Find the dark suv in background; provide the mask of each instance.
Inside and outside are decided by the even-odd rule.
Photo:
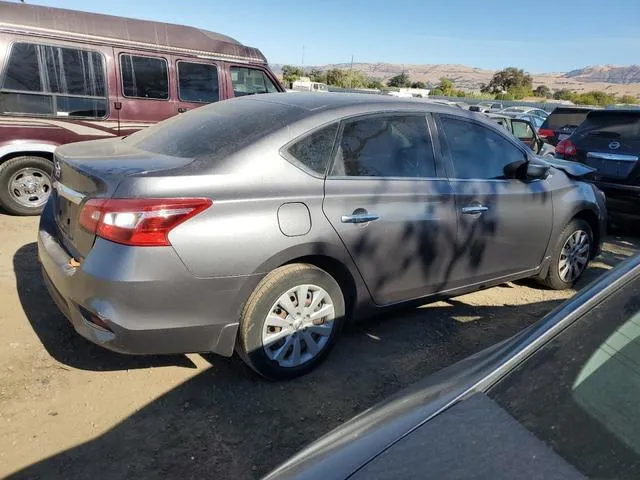
[[[615,221],[634,220],[640,217],[640,166],[638,162],[640,155],[640,110],[596,110],[589,113],[584,121],[573,133],[570,137],[559,142],[556,147],[556,156],[586,164],[598,170],[595,179],[596,183],[606,194],[610,218]]]
[[[573,132],[585,119],[592,108],[576,107],[572,106],[570,107],[557,107],[552,112],[545,120],[540,127],[538,133],[541,138],[546,142],[554,146],[560,141],[570,136]]]

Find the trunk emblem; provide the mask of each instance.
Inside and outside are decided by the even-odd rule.
[[[608,144],[610,145],[608,145],[611,150],[615,150],[619,148],[620,148],[621,145],[620,142],[616,141],[613,141]]]

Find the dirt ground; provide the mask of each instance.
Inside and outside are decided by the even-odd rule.
[[[41,281],[35,242],[37,218],[15,218],[0,214],[0,441],[0,477],[25,478],[193,478],[234,479],[259,477],[310,441],[401,388],[430,373],[509,336],[532,323],[573,293],[545,290],[530,282],[519,282],[393,314],[348,327],[328,361],[307,377],[285,383],[270,383],[259,378],[235,358],[193,355],[166,357],[128,357],[103,350],[77,335],[52,303]],[[578,289],[637,250],[640,242],[635,238],[609,236],[603,255],[593,263]]]

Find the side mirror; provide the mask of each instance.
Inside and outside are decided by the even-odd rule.
[[[503,170],[505,178],[510,179],[525,179],[527,176],[527,168],[528,162],[525,160],[520,160],[511,163],[505,166]]]
[[[537,163],[527,162],[526,171],[526,180],[532,181],[533,180],[541,180],[546,178],[548,174],[550,167],[549,165],[545,165]]]

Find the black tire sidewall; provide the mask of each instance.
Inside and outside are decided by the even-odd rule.
[[[594,237],[592,229],[588,222],[580,219],[574,219],[567,225],[560,236],[551,259],[551,263],[546,281],[549,286],[555,289],[571,289],[582,276],[587,269],[588,264],[573,282],[566,282],[561,279],[559,272],[559,262],[562,249],[568,238],[578,230],[582,230],[588,233],[589,239],[589,260],[593,254],[594,244]]]
[[[44,207],[44,203],[41,207],[33,208],[26,207],[17,203],[11,196],[9,192],[9,181],[12,175],[17,171],[24,168],[36,168],[45,172],[49,177],[50,183],[52,183],[52,173],[53,167],[52,162],[45,158],[32,156],[21,156],[6,161],[0,165],[0,206],[10,214],[24,216],[35,215],[39,215]]]
[[[325,359],[335,343],[344,323],[345,309],[344,297],[339,285],[329,274],[315,267],[308,265],[302,270],[294,270],[278,279],[256,299],[255,303],[249,311],[245,311],[245,315],[241,321],[239,345],[241,357],[257,372],[268,379],[275,380],[294,378],[309,372]],[[263,348],[262,341],[262,329],[268,313],[273,305],[284,292],[300,284],[312,284],[323,288],[330,296],[335,309],[334,327],[323,351],[311,360],[297,367],[282,367],[268,357]]]

